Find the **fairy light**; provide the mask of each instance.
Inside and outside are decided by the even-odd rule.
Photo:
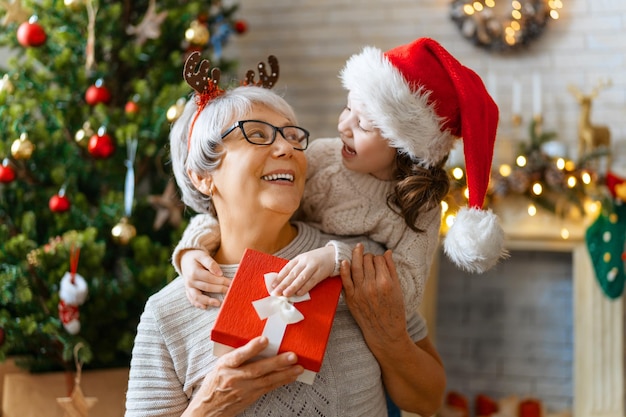
[[[559,170],[563,170],[565,167],[565,160],[562,158],[558,158],[556,162],[556,165]]]
[[[452,170],[452,176],[457,180],[459,180],[463,178],[464,176],[464,172],[462,168],[458,167],[457,167]]]
[[[530,216],[532,217],[536,215],[537,213],[537,209],[535,205],[531,203],[532,204],[529,204],[527,211]]]
[[[451,214],[449,215],[447,215],[445,219],[445,223],[448,228],[452,227],[452,226],[454,223],[456,216]]]
[[[527,162],[527,160],[525,156],[523,155],[521,155],[516,158],[516,164],[520,167],[522,167],[526,166]]]
[[[463,196],[464,194],[465,199],[469,199],[469,188],[467,187],[466,186],[463,192]]]
[[[491,8],[495,7],[495,0],[487,0],[484,2],[487,7]]]
[[[591,182],[591,176],[588,172],[584,172],[581,176],[581,179],[584,184],[589,185]]]
[[[538,196],[542,194],[543,190],[543,188],[541,184],[537,182],[533,184],[532,189],[533,193]]]
[[[445,201],[441,201],[441,204],[442,214],[448,213],[447,212],[449,209],[449,204]]]
[[[466,4],[463,8],[464,13],[469,16],[473,15],[475,11],[472,5]]]
[[[573,188],[576,186],[577,182],[577,181],[576,177],[573,176],[569,176],[567,179],[567,185],[569,188]]]
[[[506,164],[502,164],[499,168],[499,172],[503,177],[507,177],[511,175],[512,171],[512,169],[510,165]]]
[[[570,233],[568,229],[567,228],[563,228],[562,227],[560,235],[561,234],[562,239],[566,240],[569,239],[570,235]]]
[[[483,10],[483,4],[477,1],[473,3],[473,7],[475,11],[480,12]]]

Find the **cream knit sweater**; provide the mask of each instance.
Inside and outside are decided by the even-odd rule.
[[[403,290],[406,310],[411,313],[420,305],[434,255],[438,246],[441,221],[441,211],[439,207],[419,214],[417,225],[424,233],[416,233],[407,227],[403,219],[387,206],[387,197],[393,190],[395,181],[381,181],[372,176],[354,172],[345,168],[341,159],[342,141],[336,138],[315,139],[307,149],[308,173],[302,207],[303,220],[326,233],[344,236],[364,235],[393,251],[393,257]],[[219,244],[219,230],[216,220],[208,215],[197,215],[190,223],[173,253],[173,264],[180,274],[180,257],[184,249],[204,249],[212,252]],[[350,259],[352,248],[337,241],[331,241],[337,249],[337,264],[343,259]]]
[[[212,370],[217,359],[212,353],[213,349],[210,333],[218,312],[217,307],[204,310],[193,307],[186,298],[182,278],[179,277],[148,300],[139,325],[132,356],[126,404],[126,417],[180,416],[201,384],[205,375]],[[312,385],[296,382],[279,388],[261,397],[244,412],[242,416],[317,416],[322,417],[387,416],[386,403],[379,365],[369,350],[357,325],[341,297],[338,306],[322,366]],[[333,237],[321,234],[318,230],[303,223],[295,223],[299,234],[290,244],[274,255],[290,259],[299,254],[322,246]],[[427,331],[424,320],[416,312],[407,316],[407,328],[412,340],[417,341],[426,337]],[[369,240],[359,239],[341,239],[351,246],[361,240],[368,252],[381,253],[383,249]],[[221,265],[225,275],[233,277],[238,265]]]

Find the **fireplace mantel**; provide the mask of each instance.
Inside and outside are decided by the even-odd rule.
[[[624,348],[624,307],[623,296],[613,301],[604,295],[597,282],[585,241],[585,231],[593,219],[576,219],[562,220],[545,210],[539,209],[536,216],[530,217],[526,209],[530,202],[522,197],[513,197],[492,206],[494,212],[498,215],[506,237],[507,250],[561,252],[572,253],[574,323],[573,404],[572,417],[625,417]],[[436,343],[436,312],[439,265],[439,259],[436,255],[420,311],[428,322],[430,335]],[[569,238],[563,239],[561,233],[564,228],[569,232]],[[403,416],[412,416],[404,412]]]
[[[597,283],[585,241],[585,231],[589,224],[590,219],[564,220],[560,219],[548,212],[540,211],[532,218],[526,211],[528,201],[510,199],[494,208],[500,219],[506,235],[507,249],[512,250],[549,251],[563,251],[572,253],[573,270],[574,342],[574,392],[573,417],[625,417],[624,400],[624,306],[622,297],[612,300],[605,296]],[[569,239],[563,239],[560,234],[563,228],[569,231]]]

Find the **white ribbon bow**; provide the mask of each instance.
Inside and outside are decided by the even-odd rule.
[[[260,355],[269,357],[277,354],[285,333],[287,325],[296,323],[304,319],[304,315],[294,307],[293,303],[310,300],[310,296],[308,292],[301,296],[292,296],[288,297],[272,295],[272,283],[277,274],[275,271],[264,275],[265,285],[268,292],[269,296],[252,302],[255,309],[261,320],[267,319],[262,335],[266,336],[269,341],[269,345]]]

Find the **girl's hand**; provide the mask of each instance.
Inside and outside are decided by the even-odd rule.
[[[223,276],[222,272],[218,264],[206,251],[196,249],[186,251],[181,255],[180,267],[184,281],[186,294],[191,304],[198,308],[205,309],[209,307],[217,307],[221,304],[220,300],[209,296],[208,293],[226,293],[230,284],[231,280]]]
[[[277,277],[273,283],[274,289],[272,293],[285,296],[300,295],[305,294],[323,280],[332,275],[335,265],[335,251],[334,246],[329,245],[299,255],[287,263],[279,272]]]

